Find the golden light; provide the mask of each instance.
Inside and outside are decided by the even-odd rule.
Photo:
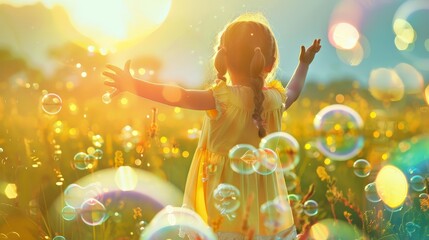
[[[130,191],[134,190],[137,184],[137,176],[133,168],[132,168],[128,166],[121,166],[116,170],[115,177],[115,182],[119,189],[123,191]]]
[[[398,18],[397,20],[396,18],[393,24],[393,29],[395,33],[397,38],[399,39],[404,43],[408,44],[412,44],[415,40],[416,38],[416,34],[414,29],[411,24],[407,21],[403,19]]]
[[[15,199],[18,195],[17,193],[17,189],[16,184],[10,183],[9,185],[8,183],[4,191],[4,192],[7,198],[11,199]]]
[[[360,35],[357,29],[352,25],[348,23],[343,22],[335,24],[331,27],[330,32],[330,38],[334,47],[342,49],[351,49],[355,47],[358,42]]]
[[[139,40],[149,35],[157,29],[165,20],[170,10],[171,4],[171,0],[159,0],[155,1],[147,0],[130,0],[126,1],[114,0],[107,1],[101,0],[94,0],[90,1],[80,0],[72,1],[56,1],[56,6],[60,6],[66,13],[72,26],[80,33],[94,42],[96,44],[88,46],[88,51],[93,52],[96,47],[107,49],[119,47]]]
[[[337,48],[336,51],[337,55],[341,61],[342,60],[345,63],[351,66],[357,66],[363,61],[365,54],[364,48],[362,46],[358,41],[353,47],[349,49],[343,48]]]
[[[386,165],[381,169],[377,175],[375,182],[377,193],[386,206],[392,209],[396,209],[402,206],[407,196],[408,192],[408,183],[406,178],[402,171],[396,167],[392,165]]]

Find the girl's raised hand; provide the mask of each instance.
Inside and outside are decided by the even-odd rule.
[[[122,69],[116,66],[112,65],[107,65],[106,67],[112,71],[114,72],[104,71],[102,74],[107,77],[111,79],[112,80],[105,80],[104,83],[107,86],[113,87],[115,90],[111,94],[112,96],[116,95],[121,92],[126,91],[132,91],[134,86],[133,87],[133,82],[134,80],[130,73],[130,68],[131,62],[129,59],[125,64],[124,69]]]
[[[322,40],[318,39],[316,39],[312,42],[314,43],[307,49],[306,50],[304,46],[301,46],[301,50],[299,58],[300,62],[307,64],[310,64],[313,60],[316,54],[321,48],[320,41]]]

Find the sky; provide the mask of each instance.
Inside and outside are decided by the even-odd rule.
[[[216,37],[226,24],[243,12],[260,12],[265,15],[273,30],[278,42],[280,53],[280,67],[277,75],[284,80],[291,76],[298,61],[300,45],[309,46],[315,38],[322,38],[322,49],[312,64],[308,74],[308,80],[324,83],[349,78],[356,79],[364,85],[368,84],[372,71],[382,68],[394,68],[399,64],[408,64],[426,80],[429,76],[429,28],[424,26],[429,20],[429,1],[425,0],[252,0],[163,0],[91,1],[77,0],[73,1],[51,0],[0,0],[0,47],[7,48],[17,55],[25,58],[35,66],[48,72],[55,70],[55,63],[47,57],[47,50],[71,40],[83,47],[94,46],[100,49],[113,49],[109,54],[109,60],[114,64],[121,65],[128,59],[137,58],[142,55],[152,55],[161,59],[164,65],[160,75],[167,82],[174,82],[191,87],[197,87],[206,82],[207,72],[211,70],[213,51]],[[397,18],[405,18],[410,25],[402,24],[400,30],[395,29],[393,24]],[[411,36],[398,38],[399,34],[410,33],[409,25],[413,27]],[[339,23],[347,23],[346,27],[340,32]],[[403,51],[405,41],[408,47]]]

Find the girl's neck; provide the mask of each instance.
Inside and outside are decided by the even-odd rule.
[[[230,76],[232,85],[239,85],[246,86],[250,87],[251,85],[249,76],[245,76],[242,74],[235,74],[230,72],[229,74]]]

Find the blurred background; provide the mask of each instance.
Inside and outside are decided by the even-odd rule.
[[[138,239],[155,215],[167,205],[180,206],[188,170],[198,139],[204,113],[166,106],[128,94],[123,94],[111,99],[105,92],[111,90],[103,85],[102,71],[107,63],[122,66],[128,58],[132,60],[132,73],[135,77],[155,82],[173,83],[184,87],[199,89],[207,88],[214,80],[212,61],[217,34],[230,21],[244,12],[261,12],[266,16],[277,38],[281,62],[276,76],[285,86],[297,65],[300,45],[310,46],[314,38],[322,38],[322,49],[311,66],[305,87],[299,99],[283,116],[282,149],[278,150],[289,192],[289,199],[294,208],[297,230],[311,239],[353,238],[384,239],[424,239],[429,237],[428,161],[429,137],[429,88],[429,2],[425,0],[266,0],[199,1],[193,0],[62,1],[58,0],[0,0],[0,239]]]

